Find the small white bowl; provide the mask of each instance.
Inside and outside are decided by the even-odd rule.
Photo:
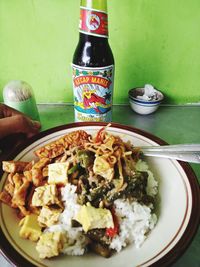
[[[164,98],[163,94],[160,91],[156,90],[157,94],[156,93],[157,98],[154,100],[144,100],[136,97],[139,96],[143,96],[144,94],[144,88],[141,88],[137,87],[139,88],[134,88],[130,90],[129,91],[129,102],[132,109],[137,113],[143,115],[147,115],[152,113],[156,111]]]

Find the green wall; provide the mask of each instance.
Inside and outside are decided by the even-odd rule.
[[[128,103],[127,93],[130,88],[150,83],[160,89],[166,96],[165,102],[174,104],[193,103],[200,102],[200,0],[195,0],[108,0],[110,41],[116,61],[116,75],[115,82],[114,103]],[[41,103],[48,102],[58,103],[67,102],[72,102],[72,95],[71,72],[70,64],[75,47],[78,41],[79,5],[79,0],[0,0],[0,101],[2,101],[2,88],[11,79],[22,79],[31,84],[34,89],[37,101]]]

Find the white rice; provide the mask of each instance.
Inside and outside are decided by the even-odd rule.
[[[118,218],[120,227],[119,230],[119,234],[115,237],[113,239],[110,245],[110,248],[114,249],[118,252],[124,247],[131,243],[133,243],[137,248],[140,247],[146,238],[148,232],[153,229],[156,223],[157,219],[156,215],[152,213],[150,206],[142,205],[135,201],[131,202],[127,200],[119,199],[114,201],[115,209],[116,214]],[[66,241],[62,252],[68,255],[83,255],[87,244],[87,238],[84,236],[82,227],[72,227],[71,220],[74,219],[81,206],[77,202],[76,186],[68,184],[61,190],[62,199],[64,203],[64,210],[59,219],[59,223],[48,228],[46,231],[62,231],[66,237]],[[148,168],[148,165],[144,162],[140,160],[137,164],[136,168],[140,171],[148,171],[148,178],[147,191],[149,195],[154,196],[158,193],[158,184],[154,177],[152,173]]]
[[[140,204],[134,201],[132,203],[126,200],[119,199],[114,201],[115,208],[115,212],[118,218],[120,227],[118,236],[114,237],[110,245],[110,248],[114,249],[118,252],[124,247],[133,242],[138,249],[146,238],[146,233],[153,229],[157,220],[156,214],[151,214],[151,210],[149,207]]]
[[[142,205],[135,201],[131,202],[127,200],[117,199],[114,203],[115,207],[115,211],[118,218],[120,227],[119,231],[119,235],[118,235],[111,241],[110,248],[114,249],[118,252],[124,247],[131,243],[132,243],[138,248],[140,247],[146,238],[149,231],[153,229],[157,221],[157,217],[155,213],[154,215],[151,210],[151,206]],[[146,162],[139,160],[136,165],[136,169],[139,171],[145,171],[148,173],[147,190],[147,194],[151,196],[155,196],[158,191],[158,183],[155,179]]]

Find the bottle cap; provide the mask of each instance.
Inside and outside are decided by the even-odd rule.
[[[12,80],[14,81],[11,81],[7,84],[6,85],[3,90],[3,95],[4,103],[9,106],[25,114],[30,117],[34,120],[39,120],[39,115],[34,95],[32,87],[27,83],[24,81],[16,80]]]

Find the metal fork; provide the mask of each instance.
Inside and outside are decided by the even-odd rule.
[[[156,146],[146,146],[140,147],[142,151],[145,156],[151,156],[158,157],[169,158],[183,161],[193,163],[200,163],[200,144],[180,144],[176,145],[172,145]]]

